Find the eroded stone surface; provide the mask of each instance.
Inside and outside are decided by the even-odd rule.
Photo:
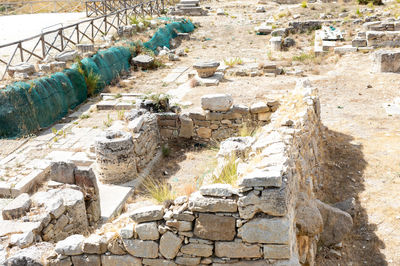
[[[215,252],[216,256],[220,257],[237,258],[257,258],[262,256],[261,249],[258,245],[245,245],[244,243],[236,242],[216,242],[215,245]]]
[[[242,238],[244,242],[253,243],[258,243],[289,244],[289,228],[290,230],[289,220],[285,217],[283,218],[257,218],[252,220],[248,222],[238,229],[238,236]]]
[[[146,222],[161,220],[162,219],[164,214],[164,210],[163,206],[159,205],[157,206],[153,206],[143,207],[133,211],[130,215],[131,219],[139,223]]]
[[[199,216],[196,220],[195,224],[194,233],[196,236],[204,239],[215,240],[233,240],[235,236],[236,232],[235,227],[235,217],[229,217],[219,216],[211,214],[199,214]]]

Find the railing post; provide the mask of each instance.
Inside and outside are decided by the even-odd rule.
[[[77,45],[79,42],[79,24],[76,25],[77,39]]]
[[[42,55],[44,59],[46,55],[46,50],[44,38],[44,37],[43,33],[40,37],[40,40],[42,44]]]
[[[23,51],[22,47],[22,43],[20,42],[19,41],[18,45],[20,52],[20,53],[21,62],[24,62]]]
[[[60,37],[61,46],[61,50],[64,50],[64,44],[63,35],[63,31],[61,28],[58,33]]]

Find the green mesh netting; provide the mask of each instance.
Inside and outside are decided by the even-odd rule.
[[[74,108],[86,99],[87,91],[86,84],[83,77],[77,70],[72,69],[68,69],[63,72],[59,72],[47,77],[34,80],[28,83],[24,82],[16,82],[8,86],[4,90],[0,91],[0,137],[16,137],[28,134],[36,130],[49,126],[67,114],[68,110]]]
[[[156,52],[157,47],[162,47],[167,46],[165,47],[170,48],[170,40],[173,38],[177,37],[177,32],[186,33],[191,32],[194,30],[194,26],[192,22],[187,20],[183,20],[179,22],[174,22],[170,23],[165,26],[158,29],[158,30],[148,42],[144,43],[144,46],[154,52]]]
[[[67,114],[68,110],[74,108],[81,103],[86,100],[88,91],[84,77],[79,71],[79,64],[74,64],[71,68],[54,74],[49,77],[37,79],[29,82],[16,82],[8,86],[4,89],[0,91],[0,138],[11,138],[25,135],[42,128],[49,126]],[[91,72],[99,76],[99,81],[97,82],[96,91],[100,91],[114,79],[123,71],[129,70],[131,53],[128,47],[113,47],[103,51],[100,51],[92,57],[82,59],[80,64],[86,78]],[[179,22],[172,22],[161,28],[157,31],[150,41],[143,43],[145,47],[155,52],[158,47],[170,47],[169,43],[171,39],[176,37],[178,32],[192,32],[195,26],[189,21],[183,20]]]

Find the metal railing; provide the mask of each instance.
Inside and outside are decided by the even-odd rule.
[[[132,7],[138,4],[140,0],[89,0],[91,1],[86,1],[85,4],[86,16],[89,17],[93,15],[97,16],[102,15],[106,15],[104,14],[115,12],[115,11]]]
[[[112,30],[116,30],[121,26],[130,24],[130,17],[133,16],[141,17],[157,15],[159,16],[164,13],[164,0],[148,0],[148,1],[136,4],[136,5],[94,18],[85,20],[71,25],[61,27],[43,32],[38,35],[11,43],[0,45],[0,67],[5,66],[3,73],[0,72],[0,80],[3,80],[10,65],[19,62],[28,62],[34,58],[42,60],[52,52],[61,52],[68,48],[73,48],[76,44],[89,42],[94,43],[96,38],[107,35]],[[6,55],[11,53],[11,57]]]
[[[85,0],[40,0],[38,1],[30,1],[8,2],[0,2],[0,15],[8,15],[25,14],[48,13],[58,13],[77,12],[81,12],[85,10]]]

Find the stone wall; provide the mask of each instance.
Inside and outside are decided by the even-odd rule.
[[[315,90],[306,82],[300,82],[296,89],[284,99],[283,106],[271,118],[271,122],[253,137],[231,138],[221,144],[221,163],[235,153],[238,159],[238,180],[235,186],[224,184],[212,184],[203,186],[189,197],[183,196],[163,206],[159,205],[140,208],[125,213],[110,226],[114,230],[103,230],[88,237],[73,235],[55,245],[56,255],[49,259],[51,265],[151,265],[287,265],[314,264],[317,242],[323,231],[328,206],[315,200],[314,192],[321,180],[322,140],[323,131],[319,116],[319,102]],[[164,127],[176,126],[181,117],[174,114],[160,114],[157,121],[176,121],[160,123]],[[201,120],[192,115],[192,120],[209,121],[206,114]],[[233,141],[244,145],[232,145]]]
[[[100,209],[99,192],[95,175],[93,171],[89,167],[77,166],[70,162],[64,162],[58,161],[52,163],[49,175],[50,179],[47,185],[47,191],[40,191],[31,196],[25,193],[21,194],[7,205],[2,212],[3,219],[16,225],[27,226],[34,225],[34,229],[26,233],[15,234],[10,240],[10,246],[25,247],[36,241],[56,242],[62,240],[71,235],[76,234],[84,234],[89,232],[90,227],[95,227],[100,218]]]
[[[368,46],[377,47],[399,47],[400,45],[400,31],[367,31],[366,33],[366,37]]]
[[[283,99],[281,106],[271,117],[271,123],[265,126],[253,137],[235,137],[222,142],[218,162],[223,165],[235,154],[237,167],[238,180],[234,185],[224,184],[206,184],[188,197],[183,196],[162,204],[133,209],[128,206],[127,211],[114,221],[105,225],[94,234],[87,237],[80,235],[73,235],[57,243],[54,247],[55,254],[46,257],[49,265],[230,265],[315,265],[314,261],[318,240],[327,245],[338,244],[352,227],[352,219],[349,214],[316,200],[314,194],[322,180],[323,144],[323,127],[320,121],[320,108],[316,90],[306,81],[301,81],[292,92]],[[169,120],[179,120],[179,115],[168,116]],[[20,255],[16,254],[7,261],[17,260]]]
[[[256,103],[250,106],[239,104],[233,104],[233,100],[231,96],[227,94],[212,94],[203,96],[201,100],[202,104],[202,111],[185,113],[179,115],[172,113],[165,113],[157,114],[160,132],[163,139],[169,139],[179,137],[188,138],[192,138],[199,141],[208,141],[212,140],[218,142],[232,136],[238,135],[240,129],[245,126],[249,128],[256,128],[268,124],[272,113],[278,110],[279,102],[274,100]]]
[[[157,123],[157,117],[153,114],[143,109],[135,109],[125,114],[125,120],[123,124],[106,131],[96,138],[95,146],[96,156],[96,171],[101,182],[106,183],[121,183],[128,182],[137,178],[139,172],[143,170],[156,154],[160,144],[160,135]]]

